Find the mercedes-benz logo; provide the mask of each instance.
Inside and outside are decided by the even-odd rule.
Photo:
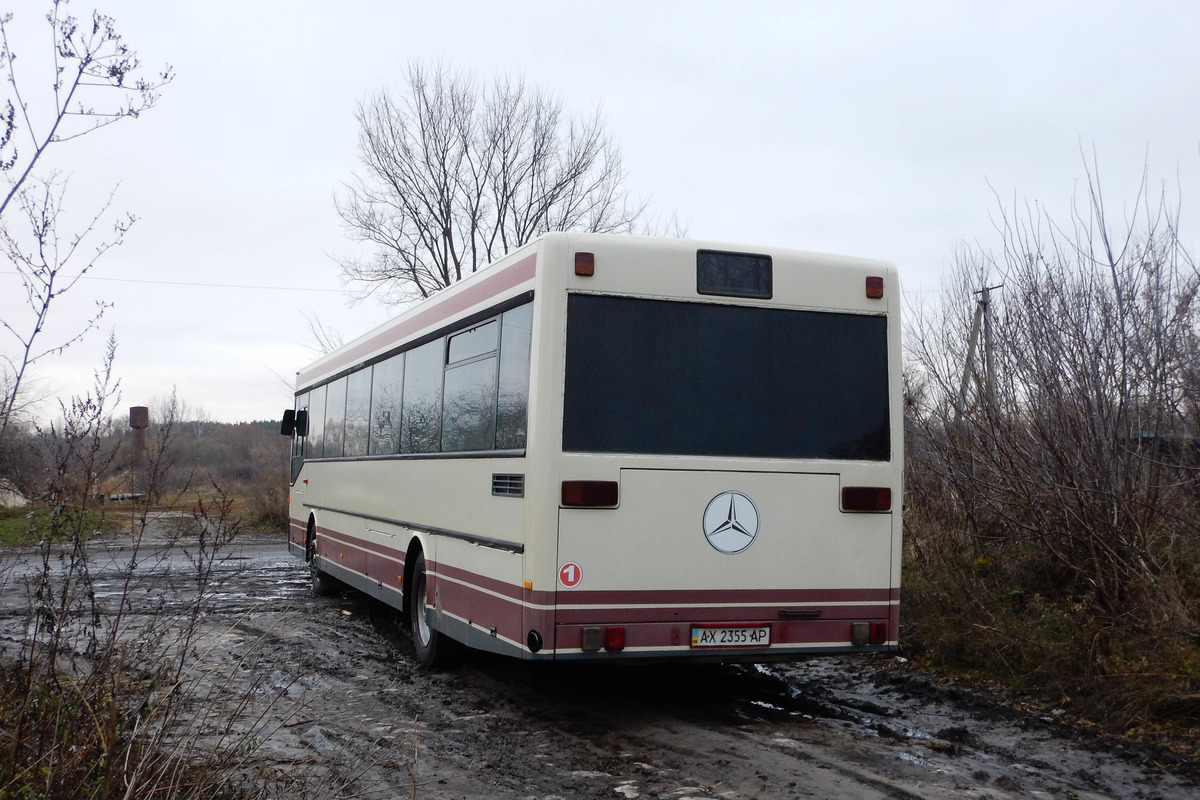
[[[709,543],[718,551],[728,554],[738,553],[746,549],[754,540],[758,531],[759,519],[758,512],[752,501],[744,494],[734,491],[726,491],[716,496],[708,503],[703,516],[703,531]]]

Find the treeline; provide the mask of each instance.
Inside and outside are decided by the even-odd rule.
[[[964,251],[940,304],[910,316],[906,344],[907,501],[903,639],[912,651],[933,664],[975,671],[1117,728],[1197,733],[1200,723],[1200,274],[1177,234],[1177,220],[1167,204],[1154,205],[1145,186],[1118,226],[1105,216],[1100,189],[1093,183],[1085,205],[1061,223],[1032,210],[1023,216],[1001,214],[1001,252]]]
[[[259,421],[230,424],[185,420],[178,427],[178,433],[171,445],[162,494],[186,495],[216,489],[237,497],[247,511],[247,519],[259,525],[270,525],[285,531],[287,522],[288,465],[290,440],[280,435],[278,421]]]
[[[186,505],[198,498],[216,493],[233,497],[246,522],[261,527],[286,528],[289,440],[279,435],[279,421],[220,423],[199,419],[175,419],[175,414],[188,408],[172,400],[151,411],[151,425],[143,431],[130,430],[125,419],[103,419],[103,432],[95,438],[97,468],[89,483],[93,501],[98,504],[138,497],[157,505]],[[56,473],[61,467],[62,423],[48,423],[43,426],[24,425],[13,428],[0,441],[0,477],[30,501],[40,501],[62,481]]]

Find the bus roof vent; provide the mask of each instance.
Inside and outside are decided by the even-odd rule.
[[[511,497],[524,497],[524,482],[525,478],[524,474],[492,474],[492,495],[496,496]]]

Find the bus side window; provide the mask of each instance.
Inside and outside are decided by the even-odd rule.
[[[325,458],[335,458],[343,455],[343,447],[345,428],[346,397],[347,379],[343,377],[330,384],[327,388],[328,393],[326,401],[324,454]]]
[[[322,386],[312,391],[309,396],[307,429],[308,434],[304,441],[304,457],[312,459],[324,457],[324,427],[326,387]]]
[[[499,394],[496,415],[496,433],[495,448],[500,449],[520,449],[525,447],[526,439],[532,331],[532,304],[526,304],[503,314],[499,366]]]
[[[440,448],[441,416],[441,393],[445,339],[437,339],[405,353],[404,377],[403,417],[401,423],[401,453],[429,453],[438,452]]]
[[[400,442],[405,354],[400,353],[374,365],[371,394],[369,451],[371,455],[384,455],[400,453]]]
[[[348,376],[345,417],[344,456],[364,456],[368,454],[368,443],[370,431],[369,423],[372,380],[372,367],[366,367]]]

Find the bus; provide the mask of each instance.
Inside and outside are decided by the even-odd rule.
[[[307,561],[316,593],[349,586],[401,610],[421,664],[434,667],[462,646],[534,661],[667,659],[773,661],[820,653],[893,650],[897,647],[901,551],[902,395],[898,276],[890,263],[792,250],[684,240],[560,232],[546,234],[298,371],[294,407],[285,411],[281,432],[292,437],[289,551]]]

